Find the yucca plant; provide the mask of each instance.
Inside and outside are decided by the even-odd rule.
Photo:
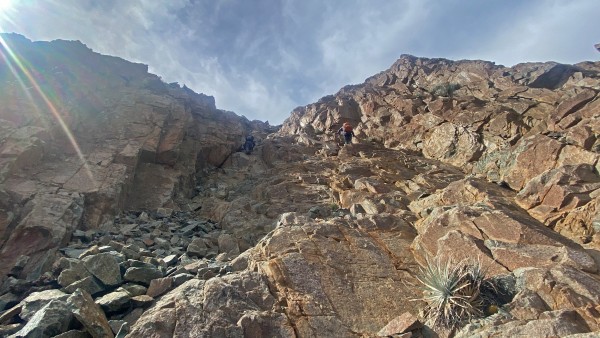
[[[459,89],[460,89],[460,85],[456,83],[444,83],[436,85],[432,88],[431,93],[436,96],[453,97],[454,92]]]
[[[484,309],[488,303],[486,297],[482,293],[482,286],[489,288],[488,283],[485,278],[485,271],[478,261],[464,261],[455,262],[451,259],[443,260],[436,258],[432,259],[428,258],[426,267],[422,268],[420,274],[417,278],[423,285],[424,293],[422,300],[426,302],[424,314],[426,322],[432,327],[439,327],[452,329],[473,319],[484,316]]]

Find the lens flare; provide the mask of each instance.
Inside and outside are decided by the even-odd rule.
[[[27,66],[12,50],[0,35],[0,44],[8,55],[5,55],[0,48],[0,56],[10,70],[13,75],[17,80],[31,102],[36,103],[29,92],[29,89],[26,83],[30,84],[40,97],[48,108],[72,146],[82,163],[84,169],[94,188],[98,188],[98,185],[74,135],[65,122],[58,110],[48,97],[44,92],[41,87],[32,74],[32,72]],[[24,75],[25,79],[21,76]]]
[[[4,21],[8,22],[12,22],[11,17],[14,10],[13,5],[13,0],[0,0],[0,30],[2,30],[1,22]]]
[[[12,6],[12,0],[0,0],[0,13],[5,12],[3,11],[9,10]]]

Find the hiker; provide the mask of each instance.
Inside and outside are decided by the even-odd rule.
[[[351,125],[347,122],[345,122],[341,128],[337,131],[337,133],[344,136],[345,145],[346,144],[351,144],[352,142],[352,137],[355,136],[352,125]]]
[[[242,147],[244,152],[249,155],[252,151],[255,146],[254,136],[250,135],[248,137],[247,135],[245,142]]]

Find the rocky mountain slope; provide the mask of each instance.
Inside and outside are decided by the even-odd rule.
[[[22,37],[2,35],[11,50],[1,49],[5,64],[0,68],[2,101],[0,136],[0,279],[0,333],[17,337],[368,337],[378,336],[561,337],[600,330],[600,240],[596,209],[600,179],[598,175],[600,63],[562,64],[522,64],[509,68],[482,61],[453,61],[402,56],[390,69],[310,105],[296,109],[277,132],[267,124],[216,109],[213,99],[175,84],[165,84],[141,65],[94,53],[77,41],[31,42]],[[503,288],[496,313],[453,331],[433,330],[416,320],[424,306],[418,275],[431,256],[451,259],[476,258]],[[342,148],[333,133],[345,121],[353,123],[359,140]],[[245,135],[254,134],[259,144],[251,156],[236,151]]]

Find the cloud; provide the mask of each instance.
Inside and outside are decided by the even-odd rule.
[[[489,50],[481,53],[486,57],[497,60],[503,64],[510,65],[527,61],[556,61],[566,63],[574,63],[586,60],[598,60],[598,54],[592,46],[600,40],[600,36],[596,33],[600,31],[600,21],[597,17],[597,13],[600,13],[600,2],[594,1],[571,1],[567,2],[549,1],[537,1],[535,6],[515,17],[512,21],[510,27],[506,27],[502,34],[497,34],[487,46]]]
[[[250,119],[268,120],[273,123],[281,123],[293,108],[313,102],[347,84],[361,83],[364,79],[387,68],[403,53],[429,57],[443,57],[453,59],[485,59],[509,65],[522,61],[553,60],[568,63],[598,58],[592,45],[600,40],[594,33],[600,31],[600,21],[594,17],[600,10],[600,2],[593,0],[573,0],[569,1],[537,0],[524,1],[434,0],[346,0],[342,2],[326,2],[319,0],[220,0],[121,1],[115,0],[32,0],[15,3],[12,20],[0,20],[2,30],[21,33],[33,40],[69,39],[82,41],[96,51],[147,64],[150,70],[169,82],[179,82],[199,92],[215,96],[218,108],[233,111]]]

